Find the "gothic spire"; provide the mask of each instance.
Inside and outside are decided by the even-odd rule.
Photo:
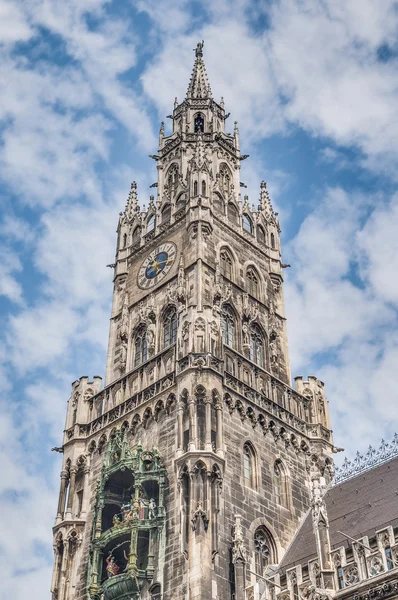
[[[187,92],[187,99],[198,98],[204,99],[212,97],[211,90],[206,71],[205,65],[203,59],[203,51],[204,41],[198,43],[195,52],[195,61],[192,73]]]
[[[131,184],[131,188],[128,197],[124,213],[128,221],[132,220],[138,208],[137,191],[137,185],[134,180]]]

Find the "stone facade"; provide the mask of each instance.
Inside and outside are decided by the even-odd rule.
[[[132,184],[125,211],[120,215],[114,273],[114,288],[105,387],[98,376],[91,383],[86,376],[73,383],[64,432],[60,496],[54,534],[55,561],[52,585],[53,599],[244,600],[261,578],[279,563],[310,505],[314,468],[318,469],[325,485],[331,480],[333,443],[323,384],[314,377],[296,379],[291,388],[284,299],[279,223],[263,181],[256,210],[240,193],[240,162],[248,157],[241,154],[237,123],[232,134],[225,132],[226,115],[223,99],[218,104],[212,97],[203,60],[203,44],[198,44],[194,67],[186,98],[173,106],[173,133],[167,137],[161,124],[158,153],[152,156],[157,166],[157,200],[151,197],[147,211],[139,208],[136,184]],[[150,501],[157,506],[150,512]]]

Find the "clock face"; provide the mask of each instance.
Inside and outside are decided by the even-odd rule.
[[[176,246],[171,242],[165,242],[154,249],[149,256],[145,259],[138,272],[138,285],[143,289],[148,289],[156,285],[165,278],[174,263],[176,256]]]

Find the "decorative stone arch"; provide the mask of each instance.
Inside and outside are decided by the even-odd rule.
[[[147,234],[155,230],[156,226],[156,214],[153,212],[152,212],[147,215],[145,220],[146,222],[146,232]]]
[[[165,407],[163,400],[160,399],[156,404],[154,410],[154,419],[157,423],[159,419],[162,413],[164,415]]]
[[[153,420],[153,416],[152,409],[149,407],[147,407],[144,412],[143,414],[142,421],[142,425],[144,429],[148,429],[151,424]]]
[[[262,244],[266,244],[267,242],[267,228],[261,223],[257,223],[255,229],[255,233],[257,241]]]
[[[105,446],[106,445],[108,440],[106,434],[104,433],[100,436],[97,448],[98,453],[101,454],[102,454],[103,451]]]
[[[186,196],[185,192],[181,192],[176,199],[175,204],[175,211],[177,212],[186,208]]]
[[[88,446],[87,451],[89,455],[91,455],[95,452],[97,445],[95,440],[91,440],[91,441]]]
[[[221,162],[218,169],[219,181],[219,185],[220,189],[225,196],[228,197],[232,191],[233,179],[233,175],[232,171],[229,166],[226,162]]]
[[[245,210],[242,214],[242,226],[243,230],[251,234],[252,235],[254,235],[254,220],[252,216],[248,210]]]
[[[122,434],[126,431],[128,431],[130,426],[128,421],[126,419],[122,424],[120,430]]]
[[[165,408],[167,415],[169,415],[175,407],[176,405],[176,395],[173,393],[171,393],[167,398]]]
[[[177,339],[178,315],[178,308],[176,302],[170,301],[161,309],[159,321],[161,325],[161,347],[166,348],[176,343]]]
[[[227,204],[227,220],[235,225],[241,226],[239,209],[236,203],[231,199],[230,199]]]
[[[263,368],[267,369],[269,365],[269,336],[263,324],[257,316],[250,324],[249,333],[250,337],[253,329],[257,330],[261,336],[263,341],[263,364],[257,365]]]
[[[222,214],[222,216],[225,216],[226,210],[226,201],[222,194],[218,191],[215,191],[213,195],[212,205],[215,210],[214,212],[218,212]]]
[[[130,430],[132,435],[135,436],[138,430],[141,425],[141,418],[139,414],[138,413],[132,418],[131,428]]]

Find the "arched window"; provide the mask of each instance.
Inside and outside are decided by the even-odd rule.
[[[166,222],[170,221],[171,215],[171,206],[170,204],[166,204],[164,208],[162,210],[161,215],[162,219],[162,223],[166,223]]]
[[[252,233],[252,222],[250,218],[247,214],[243,214],[242,221],[243,229],[248,232],[251,233]]]
[[[170,192],[171,191],[178,186],[178,179],[179,173],[178,166],[175,164],[170,167],[170,168],[168,172],[167,181],[168,187]]]
[[[220,273],[225,277],[228,279],[232,279],[232,268],[233,262],[230,253],[225,249],[220,252]]]
[[[228,196],[231,190],[231,176],[230,172],[228,168],[224,163],[223,165],[221,165],[219,173],[220,173],[220,187],[223,192]]]
[[[135,245],[139,243],[141,238],[141,229],[138,225],[134,230],[132,236],[132,245]]]
[[[235,365],[233,359],[228,355],[226,355],[225,358],[225,370],[229,373],[233,375],[235,375]]]
[[[259,225],[257,227],[257,241],[261,243],[265,243],[265,232],[263,228]]]
[[[194,181],[194,190],[193,192],[194,196],[198,195],[198,182],[196,181]]]
[[[175,307],[171,307],[166,311],[163,323],[163,346],[168,347],[176,342],[177,332],[177,315]]]
[[[344,583],[344,575],[343,570],[341,566],[338,566],[336,570],[337,579],[338,583],[338,589],[343,589],[345,584]]]
[[[204,125],[205,121],[204,116],[200,113],[199,113],[195,116],[194,123],[194,132],[197,133],[203,133],[204,131]]]
[[[202,180],[202,192],[201,192],[204,197],[206,194],[206,181],[204,180]]]
[[[246,278],[247,280],[247,289],[249,294],[254,297],[257,298],[259,297],[259,280],[258,275],[255,270],[251,268],[252,269],[248,269]]]
[[[154,230],[155,226],[155,217],[153,214],[149,219],[147,223],[147,233]]]
[[[285,468],[283,464],[279,459],[274,463],[273,482],[276,503],[283,507],[288,508],[288,484],[286,472]]]
[[[123,248],[126,248],[127,244],[127,235],[125,232],[123,235]]]
[[[150,600],[161,600],[161,588],[160,584],[156,584],[151,588],[150,593]]]
[[[221,326],[223,342],[233,348],[235,344],[235,321],[231,307],[225,304],[222,309],[221,318]]]
[[[236,223],[238,223],[238,212],[234,204],[230,202],[229,204],[228,202],[227,212],[228,218],[231,222]]]
[[[251,444],[248,442],[244,444],[243,451],[243,475],[245,486],[256,489],[256,472],[255,455],[254,450]]]
[[[257,325],[252,325],[250,332],[250,360],[254,362],[260,366],[263,366],[264,362],[264,350],[263,337],[259,328]]]
[[[265,527],[261,527],[256,530],[254,537],[255,561],[257,573],[262,574],[265,568],[269,565],[277,563],[276,549],[274,540]]]
[[[270,238],[271,244],[271,248],[274,249],[275,249],[275,237],[274,233],[271,233]]]
[[[137,333],[135,339],[135,344],[134,367],[138,366],[147,360],[147,333],[146,328],[141,328]]]

